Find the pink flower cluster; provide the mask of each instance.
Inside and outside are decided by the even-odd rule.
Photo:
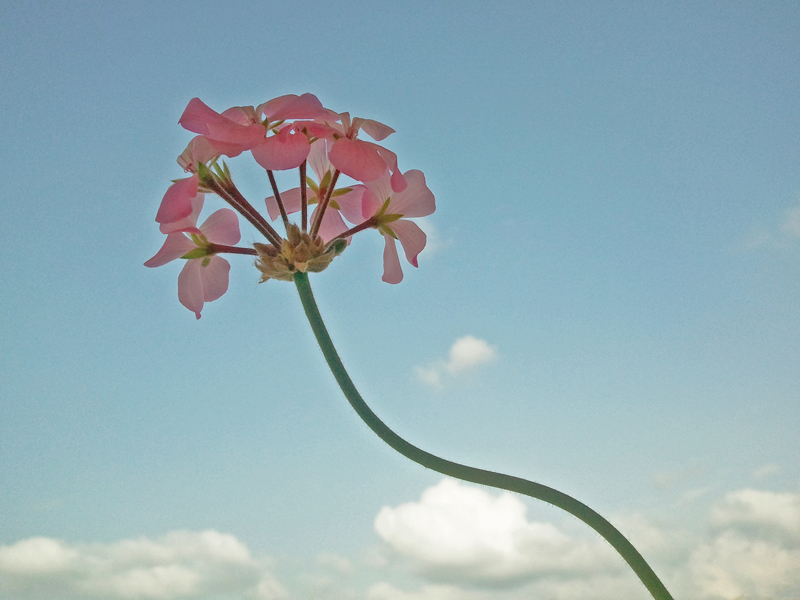
[[[382,123],[330,111],[312,94],[281,96],[255,107],[233,107],[219,114],[194,97],[178,121],[184,128],[196,134],[177,161],[190,176],[173,182],[165,194],[155,218],[166,238],[163,247],[144,265],[155,268],[178,258],[187,259],[178,281],[179,301],[199,317],[204,304],[217,299],[227,291],[230,266],[220,253],[246,254],[260,257],[256,264],[262,272],[262,281],[271,278],[291,279],[292,272],[324,269],[349,243],[354,233],[375,228],[385,239],[383,281],[399,284],[403,277],[395,241],[399,241],[409,263],[417,267],[417,257],[426,244],[426,235],[411,218],[428,216],[435,211],[435,200],[420,170],[399,171],[397,156],[379,143],[395,131]],[[245,199],[233,183],[227,165],[218,163],[220,157],[235,157],[247,151],[266,172],[274,193],[265,202],[271,221],[282,219],[288,235],[280,236],[266,218]],[[235,246],[241,238],[236,211],[265,236],[268,244],[256,244],[251,248]],[[207,192],[216,194],[234,208],[215,211],[199,228],[197,222]],[[300,170],[300,186],[280,193],[272,172],[296,168]],[[288,215],[300,212],[300,226],[289,223]],[[336,189],[341,174],[355,182]],[[358,139],[361,131],[375,141]],[[316,205],[309,220],[307,213],[309,205]],[[305,174],[309,165],[317,179]]]

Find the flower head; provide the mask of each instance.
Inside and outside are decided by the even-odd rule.
[[[329,110],[312,94],[284,95],[256,106],[236,106],[219,113],[195,97],[189,102],[178,123],[196,134],[177,160],[188,176],[173,181],[164,195],[155,218],[166,238],[162,247],[145,265],[152,268],[180,258],[186,260],[178,279],[178,299],[199,318],[204,304],[222,296],[228,288],[230,264],[218,255],[228,253],[255,256],[262,282],[271,279],[292,280],[299,273],[323,271],[348,245],[355,234],[367,229],[376,229],[385,237],[383,281],[397,284],[403,277],[396,243],[399,239],[407,259],[414,267],[427,239],[424,233],[411,219],[432,214],[436,203],[420,171],[400,172],[396,155],[379,143],[395,131],[379,122]],[[241,193],[234,182],[227,164],[219,157],[235,157],[248,151],[257,163],[266,170],[274,195],[266,198],[267,211],[274,222],[281,215],[286,232],[283,237]],[[200,227],[196,224],[207,194],[215,194],[245,218],[268,241],[248,247],[234,246],[240,239],[237,213],[229,209],[216,210]],[[280,193],[273,171],[299,167],[301,186]],[[290,222],[288,214],[303,213],[297,225]],[[339,185],[340,174],[356,182]],[[358,139],[361,132],[366,133],[373,141]],[[309,205],[315,205],[309,220]]]

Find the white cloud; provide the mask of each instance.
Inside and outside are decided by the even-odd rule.
[[[455,376],[474,369],[495,359],[496,355],[496,349],[485,341],[470,335],[466,335],[456,340],[450,349],[448,359],[438,361],[426,367],[417,367],[415,371],[418,377],[424,382],[435,387],[442,387],[443,379],[446,375]]]
[[[710,542],[701,545],[693,552],[689,560],[689,570],[698,588],[700,597],[732,599],[744,597],[768,597],[778,593],[788,593],[796,597],[800,592],[800,548],[786,548],[775,542],[750,538],[738,532],[725,531]]]
[[[0,546],[0,591],[15,592],[18,598],[36,597],[43,592],[51,591],[65,598],[85,598],[159,600],[210,598],[222,593],[231,593],[259,600],[276,600],[285,596],[284,589],[271,574],[268,561],[254,559],[247,548],[233,536],[208,530],[200,532],[175,531],[157,540],[143,538],[107,544],[83,544],[71,546],[62,541],[40,537],[26,539],[9,546]]]
[[[493,359],[495,355],[495,350],[485,341],[468,335],[456,340],[450,350],[449,359],[445,366],[446,370],[451,374],[457,374],[472,369]]]
[[[725,527],[761,531],[769,531],[773,536],[779,533],[786,534],[800,542],[800,494],[784,493],[778,493],[748,489],[744,489],[727,494],[723,500],[715,506],[711,514],[712,521],[715,525]]]
[[[434,581],[513,585],[541,575],[579,576],[621,568],[622,563],[608,546],[596,541],[592,543],[571,538],[551,524],[527,521],[525,505],[508,491],[495,496],[482,489],[446,479],[424,492],[419,502],[405,504],[395,508],[383,507],[375,520],[375,529],[395,553],[411,561],[415,568]]]

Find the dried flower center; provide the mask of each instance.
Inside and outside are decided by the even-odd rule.
[[[319,236],[312,237],[307,233],[302,231],[295,225],[290,223],[287,228],[287,239],[283,239],[279,251],[274,245],[258,243],[254,244],[258,257],[255,263],[262,275],[260,282],[264,282],[270,279],[275,279],[292,282],[295,272],[321,272],[343,251],[347,244],[345,240],[339,239],[326,246]]]

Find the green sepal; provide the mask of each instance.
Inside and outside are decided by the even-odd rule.
[[[181,257],[181,258],[186,259],[196,259],[208,257],[209,253],[207,249],[201,248],[195,248]]]
[[[379,232],[383,234],[383,235],[387,235],[395,239],[399,239],[395,233],[390,227],[383,225],[379,225],[378,228]]]
[[[327,189],[330,184],[332,176],[330,171],[326,171],[326,172],[319,184],[318,189]]]

